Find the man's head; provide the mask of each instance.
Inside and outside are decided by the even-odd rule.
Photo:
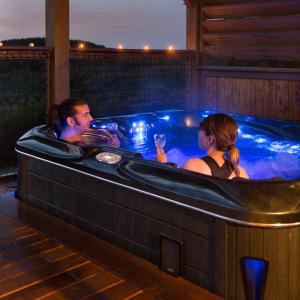
[[[70,98],[63,101],[57,108],[57,115],[61,131],[68,129],[66,128],[72,129],[73,132],[80,134],[89,129],[91,120],[93,119],[90,113],[90,109],[86,101],[75,99]]]

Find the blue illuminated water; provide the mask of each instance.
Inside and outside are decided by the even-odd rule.
[[[239,136],[236,145],[240,151],[241,157],[240,164],[245,168],[252,179],[267,179],[275,177],[280,177],[288,179],[300,178],[300,122],[294,122],[274,121],[274,120],[232,115],[239,124]],[[107,121],[118,122],[120,132],[124,135],[121,139],[121,147],[133,151],[141,153],[145,159],[155,160],[155,146],[153,140],[153,134],[161,132],[165,133],[167,137],[167,144],[165,150],[169,161],[176,162],[179,168],[188,158],[205,156],[205,151],[198,148],[197,133],[200,121],[211,112],[190,113],[181,111],[171,111],[167,112],[162,112],[121,117],[114,117]]]

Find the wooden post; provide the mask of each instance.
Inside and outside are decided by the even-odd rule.
[[[50,47],[53,48],[51,59],[49,85],[49,104],[58,104],[70,96],[70,92],[69,49],[69,0],[46,0],[46,47]]]
[[[200,105],[200,76],[198,68],[202,63],[201,46],[201,17],[200,0],[184,0],[186,7],[186,50],[194,50],[194,60],[192,64],[191,73],[191,86],[190,99],[186,105],[186,109],[190,110],[194,110],[199,109]]]

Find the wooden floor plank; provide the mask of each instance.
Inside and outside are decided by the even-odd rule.
[[[6,221],[2,224],[0,224],[0,237],[8,233],[9,232],[13,232],[21,230],[24,230],[29,227],[19,223],[7,223]]]
[[[129,300],[156,300],[159,299],[150,294],[140,293],[142,294],[136,295]],[[128,300],[130,299],[126,299]]]
[[[18,239],[11,240],[4,242],[0,242],[0,255],[4,254],[6,252],[11,251],[19,247],[27,247],[31,245],[33,245],[42,241],[49,240],[49,237],[41,233],[37,232],[34,233],[29,235],[26,235],[23,239],[23,237],[16,238]]]
[[[44,242],[37,245],[30,246],[23,248],[21,247],[11,251],[3,253],[0,257],[0,264],[5,264],[24,259],[24,258],[32,256],[40,253],[43,251],[58,247],[63,245],[54,240],[48,240]]]
[[[63,288],[84,280],[93,277],[97,274],[98,269],[93,267],[93,263],[90,262],[80,267],[67,272],[65,272],[53,277],[51,277],[27,288],[13,294],[12,294],[4,299],[9,299],[20,300],[27,299],[36,299],[41,297],[47,294],[48,295],[53,292],[59,290],[63,289]]]
[[[19,240],[20,239],[24,239],[28,237],[38,233],[39,232],[31,228],[27,228],[17,231],[15,231],[7,232],[1,236],[0,237],[0,243],[1,243],[5,244],[10,242],[11,241]]]
[[[55,262],[50,265],[46,268],[42,266],[20,275],[13,278],[9,278],[8,280],[4,280],[0,282],[0,297],[7,296],[13,294],[37,284],[46,279],[53,277],[80,267],[90,262],[85,258],[77,254],[74,255]]]
[[[103,272],[98,272],[96,275],[85,280],[80,281],[63,289],[54,292],[50,294],[40,298],[38,298],[39,300],[43,299],[52,300],[79,299],[83,298],[89,295],[94,295],[98,291],[103,290],[124,281],[114,274],[108,271],[104,270]]]
[[[17,275],[21,273],[28,272],[33,268],[37,268],[38,267],[43,266],[74,254],[74,252],[67,248],[63,247],[58,247],[56,248],[51,248],[50,250],[42,252],[36,255],[28,257],[20,261],[19,261],[4,265],[0,265],[0,281]]]
[[[127,298],[130,298],[130,296],[135,294],[135,296],[137,292],[141,293],[142,291],[137,287],[131,284],[127,281],[122,281],[122,282],[102,291],[100,291],[93,295],[85,298],[82,298],[87,300],[106,299],[123,300]]]

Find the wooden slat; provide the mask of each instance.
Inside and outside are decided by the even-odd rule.
[[[231,110],[233,113],[233,111],[240,114],[246,114],[249,112],[250,102],[251,80],[249,79],[238,79],[234,78],[233,80],[232,78],[232,106]]]
[[[3,255],[5,253],[9,253],[14,250],[21,247],[23,248],[28,247],[41,243],[48,241],[49,239],[48,237],[42,234],[37,232],[30,235],[28,235],[23,238],[19,238],[17,239],[4,244],[3,242],[1,243],[0,244],[0,249],[2,250],[1,255]]]
[[[86,280],[95,277],[98,273],[104,275],[105,269],[98,267],[92,263],[88,263],[76,268],[71,270],[67,272],[60,273],[59,275],[42,280],[35,284],[10,295],[5,299],[12,299],[16,300],[44,298],[46,294],[48,296],[56,291],[61,290],[65,287],[73,286],[77,283],[81,283]],[[73,299],[79,299],[77,295],[74,295]]]
[[[215,5],[220,4],[237,3],[245,3],[254,1],[252,0],[204,0],[205,4]]]
[[[251,103],[249,109],[254,115],[259,116],[267,116],[268,112],[268,104],[269,84],[269,80],[259,79],[252,79],[251,82],[251,88],[250,97],[251,97],[250,101]]]
[[[232,224],[227,224],[227,233],[226,237],[227,241],[227,254],[228,256],[226,261],[224,262],[226,263],[225,267],[227,271],[227,276],[226,280],[227,286],[225,299],[237,299],[236,296],[236,292],[237,276],[236,274],[239,263],[236,259],[237,253],[237,227]]]
[[[290,300],[296,300],[300,299],[300,293],[299,289],[300,275],[299,269],[300,261],[299,251],[300,243],[300,233],[298,228],[296,227],[290,229],[290,241],[289,248],[290,246],[289,265],[289,290]]]
[[[217,93],[217,109],[224,112],[232,112],[233,110],[232,101],[233,85],[232,78],[218,78],[217,83],[218,88]]]
[[[277,291],[275,287],[276,287],[277,283],[276,279],[277,275],[277,235],[275,231],[271,229],[265,229],[264,232],[264,257],[269,263],[269,270],[267,278],[266,286],[265,291],[265,298],[268,299],[280,299],[278,298],[277,297]]]
[[[208,57],[222,59],[237,59],[244,60],[242,59],[251,60],[256,60],[260,59],[271,60],[295,61],[300,60],[300,47],[285,48],[283,47],[233,47],[211,46],[204,47],[204,52]]]
[[[245,32],[254,31],[252,32],[261,31],[292,31],[299,30],[300,26],[300,15],[288,15],[290,16],[260,17],[247,18],[229,19],[225,19],[207,20],[202,23],[204,28],[208,32]]]
[[[4,230],[1,232],[0,233],[0,243],[3,242],[5,243],[11,240],[15,240],[19,238],[23,238],[24,236],[33,234],[37,233],[37,231],[31,228],[21,226],[17,226],[17,224],[14,228],[10,227],[10,228],[5,227],[1,228]],[[5,232],[5,228],[7,229]]]
[[[205,90],[204,103],[204,107],[212,109],[216,109],[217,90],[217,78],[213,77],[206,77],[205,80]]]
[[[155,297],[150,294],[149,294],[144,293],[137,295],[129,299],[136,300],[157,300],[159,299]]]
[[[55,248],[48,250],[50,251],[45,251],[33,256],[31,256],[23,260],[0,266],[0,276],[1,280],[14,276],[23,272],[28,272],[32,269],[37,267],[51,263],[74,254],[74,252],[64,247],[58,247],[60,248]]]
[[[258,1],[247,3],[239,3],[219,5],[211,5],[203,6],[202,9],[204,13],[207,18],[225,18],[236,17],[259,16],[291,15],[300,14],[300,4],[299,0],[293,0],[275,1],[269,0],[271,1]]]
[[[234,46],[281,46],[279,47],[288,46],[300,46],[300,31],[294,32],[262,32],[228,33],[203,33],[203,40],[209,45]]]
[[[48,240],[44,242],[37,245],[27,247],[23,248],[21,247],[15,250],[7,252],[2,255],[0,255],[0,264],[4,265],[5,264],[12,263],[12,262],[21,260],[31,256],[36,255],[44,251],[47,251],[54,248],[61,247],[63,246],[57,242],[53,240]]]
[[[289,91],[288,86],[288,81],[284,81],[272,80],[271,79],[269,89],[268,109],[268,113],[270,117],[275,118],[279,116],[284,119],[288,119],[288,114],[289,110],[288,105],[288,95]]]
[[[106,271],[104,272],[99,272],[94,276],[81,280],[75,282],[63,288],[54,290],[48,293],[46,293],[41,297],[38,298],[39,300],[44,299],[55,300],[76,299],[80,299],[87,296],[94,295],[98,291],[103,290],[107,288],[113,287],[116,283],[120,281],[120,278],[112,273]]]
[[[251,257],[260,258],[264,259],[264,234],[263,229],[259,228],[251,228],[250,231],[250,255]]]
[[[238,239],[237,245],[238,243],[237,252],[237,260],[238,258],[237,265],[237,271],[236,269],[237,274],[236,289],[236,293],[237,299],[241,300],[245,299],[245,294],[243,280],[241,271],[239,258],[247,256],[249,256],[250,244],[250,232],[249,234],[250,229],[246,227],[238,227],[237,230],[237,241]]]
[[[277,250],[278,248],[277,257],[277,280],[278,284],[275,285],[277,292],[277,299],[290,299],[289,296],[289,256],[285,254],[288,253],[289,243],[290,237],[289,233],[290,229],[280,229],[277,233]]]
[[[300,120],[300,80],[298,81],[291,81],[287,84],[289,84],[289,94],[288,92],[289,100],[289,119],[293,120],[298,121]]]
[[[75,269],[89,263],[87,259],[77,254],[70,257],[67,257],[61,260],[54,262],[46,268],[42,266],[37,268],[32,272],[29,272],[6,280],[0,281],[0,297],[8,296],[35,285],[39,283],[44,280]]]
[[[121,300],[130,299],[130,297],[142,292],[140,289],[126,281],[120,281],[120,283],[115,285],[111,288],[101,291],[90,297],[84,298],[85,299],[91,300],[98,299],[108,299]]]

